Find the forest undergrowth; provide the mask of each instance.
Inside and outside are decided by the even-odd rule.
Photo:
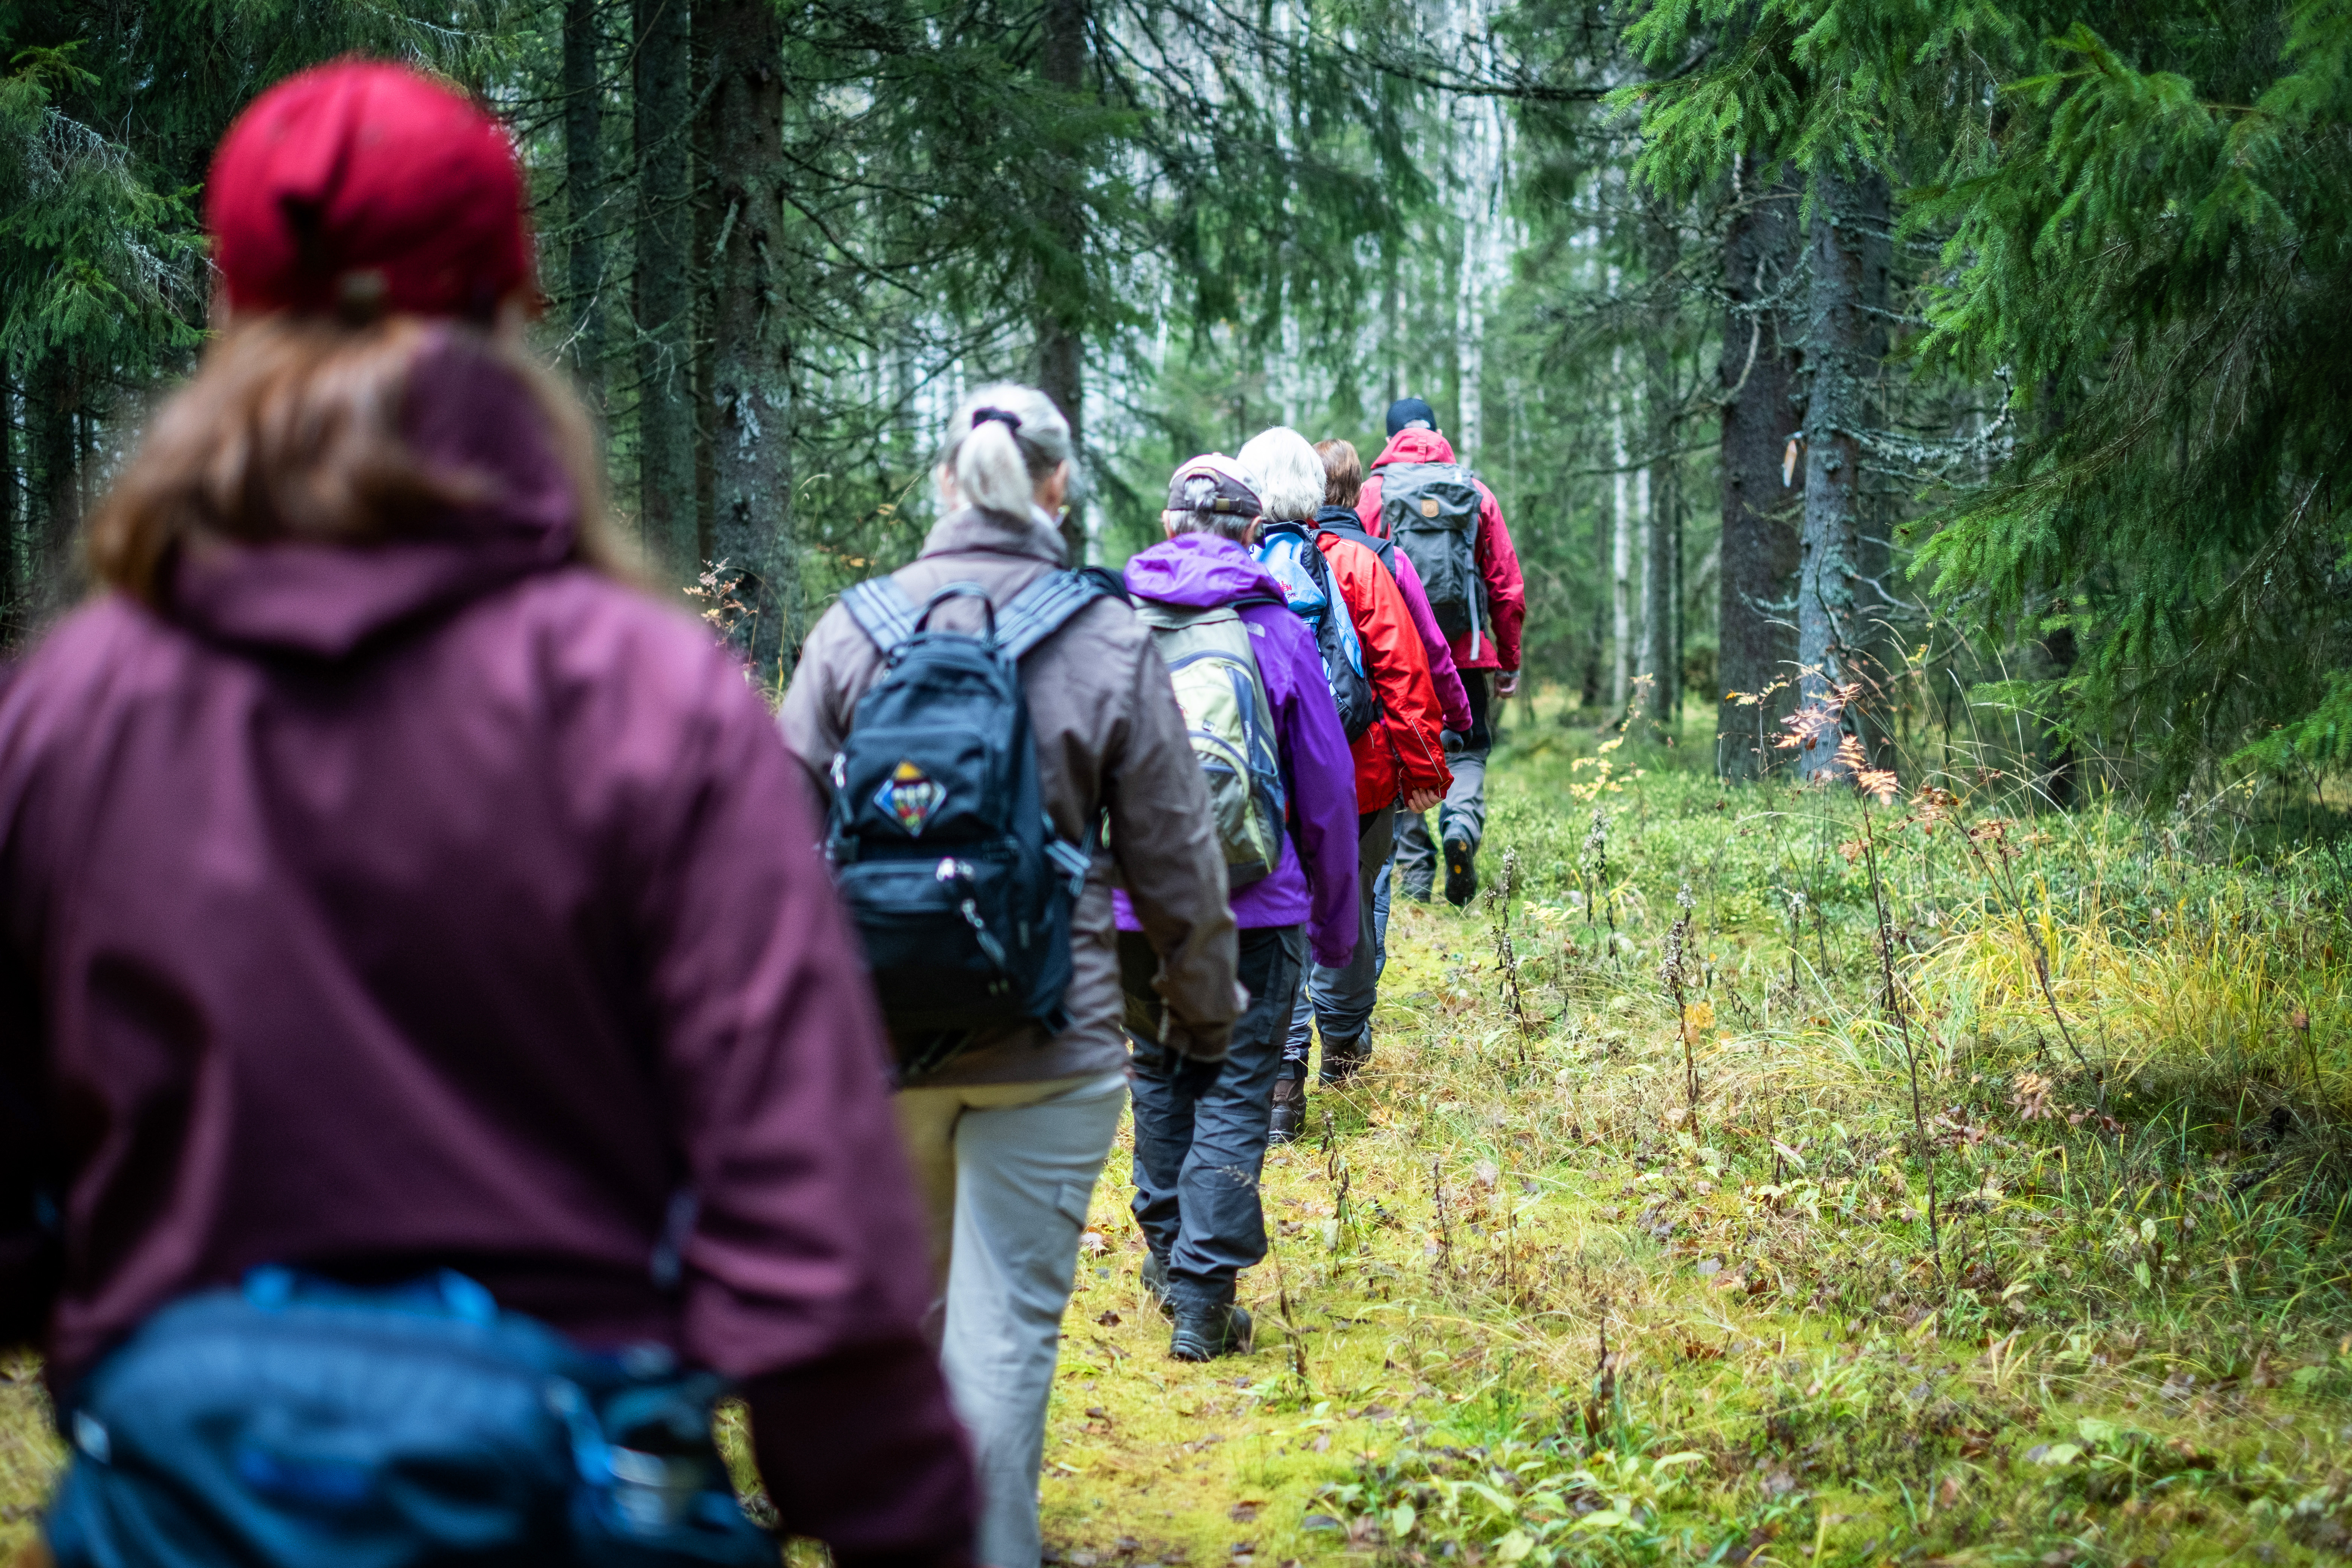
[[[1401,1564],[1696,1562],[1732,1564],[2279,1563],[2352,1553],[2352,967],[2346,873],[2322,818],[2291,831],[2233,791],[2152,815],[2121,801],[2036,815],[2015,779],[1991,768],[1902,780],[1898,797],[1714,783],[1697,749],[1622,744],[1547,715],[1498,749],[1484,896],[1468,910],[1399,903],[1369,1073],[1349,1090],[1314,1092],[1310,1138],[1270,1154],[1265,1193],[1275,1251],[1243,1284],[1260,1329],[1255,1354],[1192,1367],[1166,1358],[1167,1327],[1139,1289],[1124,1134],[1097,1194],[1066,1332],[1043,1481],[1049,1559],[1073,1568],[1357,1560]],[[58,1458],[29,1359],[0,1364],[0,1552],[27,1539]]]
[[[1255,1355],[1190,1368],[1165,1358],[1166,1325],[1139,1294],[1122,1145],[1101,1187],[1067,1328],[1044,1484],[1048,1541],[1071,1566],[1360,1559],[1391,1563],[2069,1563],[2302,1560],[2352,1552],[2352,1030],[2344,872],[2319,826],[2291,834],[2234,790],[2152,816],[2120,801],[2035,815],[2026,788],[1993,768],[1904,780],[1889,804],[1843,790],[1718,786],[1696,747],[1640,749],[1546,718],[1498,751],[1484,897],[1468,910],[1400,904],[1366,1079],[1312,1100],[1313,1138],[1271,1154],[1265,1188],[1276,1251],[1244,1284],[1261,1331]]]

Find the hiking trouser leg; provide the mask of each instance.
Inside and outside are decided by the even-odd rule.
[[[1405,811],[1399,807],[1396,825],[1396,846],[1393,863],[1402,883],[1405,895],[1425,903],[1433,897],[1438,854],[1430,838],[1424,816]]]
[[[1132,1207],[1153,1251],[1168,1259],[1168,1298],[1178,1310],[1231,1302],[1238,1272],[1264,1259],[1266,1243],[1259,1190],[1276,1077],[1284,1053],[1305,946],[1302,926],[1242,930],[1237,976],[1252,999],[1234,1026],[1230,1055],[1212,1086],[1196,1100],[1179,1093],[1169,1076],[1173,1063],[1152,1044],[1139,1044],[1133,1075],[1136,1193]]]
[[[1047,1407],[1058,1342],[1091,1195],[1114,1137],[1127,1087],[1124,1074],[1095,1074],[1071,1080],[906,1089],[898,1095],[901,1126],[922,1176],[943,1143],[951,1152],[952,1194],[941,1361],[956,1409],[970,1436],[983,1500],[976,1557],[991,1568],[1036,1568],[1041,1553],[1036,1498]]]
[[[1390,914],[1395,861],[1392,858],[1382,863],[1376,876],[1373,898],[1373,934],[1375,944],[1375,982],[1384,975],[1386,954],[1385,941]]]
[[[1482,842],[1486,811],[1485,784],[1491,743],[1490,716],[1493,672],[1481,670],[1463,672],[1473,715],[1473,727],[1463,749],[1447,758],[1454,777],[1438,812],[1438,835],[1441,842],[1464,841],[1475,851]]]
[[[1392,805],[1360,816],[1360,922],[1357,946],[1349,964],[1338,970],[1314,965],[1309,983],[1318,1029],[1328,1048],[1332,1040],[1353,1042],[1365,1033],[1376,1000],[1379,972],[1379,943],[1373,918],[1373,898],[1379,868],[1392,853],[1395,811]]]

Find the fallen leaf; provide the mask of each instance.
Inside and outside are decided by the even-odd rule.
[[[1099,1325],[1109,1327],[1117,1327],[1121,1321],[1120,1314],[1115,1310],[1107,1310],[1094,1320]]]
[[[1261,1502],[1255,1500],[1246,1500],[1234,1502],[1228,1510],[1229,1518],[1235,1522],[1252,1522],[1255,1521]]]

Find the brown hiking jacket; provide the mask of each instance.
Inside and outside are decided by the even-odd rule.
[[[1162,967],[1159,985],[1174,1021],[1222,1041],[1242,1005],[1236,984],[1237,937],[1228,905],[1223,858],[1210,819],[1206,788],[1167,673],[1148,630],[1121,602],[1106,598],[1089,605],[1021,663],[1046,807],[1061,836],[1083,842],[1103,814],[1108,817],[1108,848],[1099,848],[1073,925],[1074,975],[1065,1002],[1072,1025],[1054,1038],[1029,1026],[984,1042],[921,1081],[922,1087],[1041,1080],[1120,1068],[1126,1062],[1122,996],[1110,895],[1114,879],[1129,894]],[[883,655],[837,603],[812,628],[779,716],[788,746],[801,759],[822,800],[830,795],[829,764],[846,736],[856,702],[881,673]],[[1066,558],[1058,533],[1042,521],[965,508],[934,526],[919,558],[894,577],[917,604],[950,583],[977,583],[998,607]],[[978,631],[982,613],[970,601],[947,602],[930,620],[943,629]]]

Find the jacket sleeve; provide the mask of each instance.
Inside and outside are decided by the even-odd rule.
[[[1309,942],[1317,963],[1333,969],[1346,967],[1355,949],[1360,921],[1358,819],[1353,759],[1314,645],[1303,621],[1286,612],[1268,619],[1276,628],[1268,636],[1283,639],[1285,679],[1275,714],[1284,771],[1293,807],[1293,834],[1310,891]]]
[[[1423,645],[1444,729],[1464,736],[1472,729],[1473,720],[1467,692],[1442,630],[1436,623],[1416,569],[1401,547],[1392,551],[1397,584]]]
[[[829,763],[847,738],[854,705],[848,693],[863,689],[864,681],[852,679],[853,672],[845,668],[871,646],[845,610],[837,603],[811,627],[776,719],[787,746],[804,770],[818,801],[830,800]]]
[[[757,1456],[789,1531],[825,1539],[846,1563],[961,1567],[970,1562],[976,1487],[941,1377],[919,1330],[931,1291],[922,1224],[888,1101],[883,1033],[814,838],[793,763],[764,706],[716,647],[670,780],[634,815],[627,838],[664,1096],[694,1218],[683,1254],[681,1344],[688,1358],[748,1382]]]
[[[1229,905],[1223,857],[1212,825],[1207,790],[1164,664],[1148,639],[1141,642],[1125,679],[1124,712],[1103,759],[1103,802],[1108,816],[1110,850],[1135,914],[1161,966],[1156,984],[1172,1022],[1194,1036],[1197,1055],[1213,1055],[1224,1041],[1243,1007],[1237,980],[1238,934]]]
[[[1526,612],[1524,582],[1514,542],[1493,492],[1481,481],[1481,537],[1476,558],[1488,592],[1488,607],[1500,669],[1516,672],[1520,668],[1521,637]]]
[[[1330,552],[1370,668],[1370,675],[1382,709],[1385,740],[1394,750],[1400,794],[1445,789],[1452,783],[1441,740],[1442,721],[1428,660],[1400,588],[1368,549],[1349,542],[1335,542],[1344,546]]]

